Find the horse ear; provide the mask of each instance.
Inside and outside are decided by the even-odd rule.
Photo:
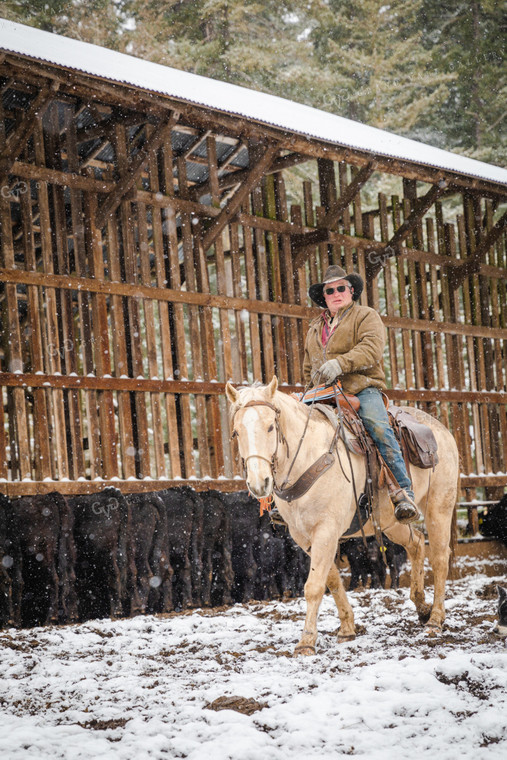
[[[225,387],[226,395],[228,399],[231,403],[235,403],[238,401],[239,397],[239,392],[232,386],[230,382],[227,382]]]
[[[278,376],[274,375],[271,382],[270,383],[267,387],[270,396],[274,396],[274,394],[276,391],[278,387],[278,382],[277,377]]]

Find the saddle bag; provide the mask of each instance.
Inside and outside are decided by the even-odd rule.
[[[411,464],[422,469],[434,468],[438,462],[437,443],[432,430],[426,425],[418,421],[408,412],[403,408],[392,405],[387,409],[394,432],[400,443],[402,450]]]

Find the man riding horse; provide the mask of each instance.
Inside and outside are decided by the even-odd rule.
[[[305,384],[312,386],[319,384],[331,385],[339,379],[344,393],[356,395],[360,402],[359,414],[366,429],[375,443],[397,482],[399,489],[392,497],[395,509],[394,513],[397,520],[403,523],[409,523],[419,519],[420,515],[415,504],[411,481],[397,440],[390,425],[382,394],[386,387],[383,356],[386,339],[386,332],[379,314],[372,308],[358,304],[364,285],[361,276],[356,273],[347,273],[339,266],[331,264],[326,271],[322,282],[309,286],[310,299],[324,310],[310,325],[305,344],[304,375]]]

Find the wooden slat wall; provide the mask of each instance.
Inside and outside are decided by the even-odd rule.
[[[202,233],[219,209],[220,199],[216,135],[210,132],[203,139],[211,194],[208,210],[191,201],[185,156],[175,158],[170,143],[151,155],[136,183],[101,230],[95,225],[96,213],[104,199],[94,184],[100,176],[94,168],[81,169],[74,103],[53,103],[38,123],[22,162],[34,167],[28,193],[0,195],[3,353],[0,382],[4,389],[0,409],[0,475],[10,493],[22,494],[57,487],[67,492],[102,488],[105,482],[120,484],[125,490],[150,489],[183,482],[226,490],[243,486],[242,473],[231,440],[223,387],[228,378],[239,384],[270,380],[274,372],[287,390],[301,385],[305,333],[315,313],[306,298],[308,284],[319,279],[330,262],[366,274],[365,240],[389,241],[425,192],[414,180],[403,181],[402,196],[379,194],[376,208],[367,207],[360,193],[343,212],[329,243],[319,243],[295,270],[290,231],[316,226],[357,172],[356,166],[326,159],[315,161],[315,181],[301,183],[301,204],[288,204],[284,171],[265,176],[208,252],[202,249]],[[459,443],[466,499],[473,499],[482,483],[496,496],[507,484],[507,403],[507,343],[506,242],[502,237],[487,255],[488,274],[472,275],[453,293],[443,264],[468,257],[494,220],[491,201],[464,194],[462,212],[450,223],[441,201],[416,228],[363,294],[361,301],[381,310],[387,330],[386,362],[395,400],[414,399],[450,427]],[[129,172],[141,133],[133,140],[121,120],[112,127],[115,164],[100,177],[113,184]],[[88,177],[90,185],[58,182],[62,170]],[[256,160],[260,147],[248,144],[250,160]],[[146,122],[143,133],[148,140],[155,127]],[[55,174],[38,175],[41,168],[50,168]]]

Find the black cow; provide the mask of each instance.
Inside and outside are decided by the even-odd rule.
[[[401,571],[407,560],[407,553],[404,547],[391,541],[384,535],[384,543],[386,547],[386,557],[391,580],[391,588],[397,589],[399,586],[399,579]]]
[[[371,588],[384,588],[386,579],[386,566],[383,559],[381,550],[374,537],[366,538],[367,545],[365,549],[362,538],[352,538],[340,544],[340,556],[347,558],[350,566],[351,574],[349,590],[355,590],[361,581],[364,589],[368,582],[368,578],[371,577]],[[396,545],[384,536],[383,541],[386,552],[386,560],[389,568],[391,580],[391,588],[398,588],[400,571],[406,559],[406,553],[403,547]]]
[[[227,494],[223,494],[222,498],[229,511],[231,522],[232,548],[232,563],[234,575],[233,598],[234,602],[247,601],[253,598],[259,599],[278,598],[282,596],[296,597],[302,594],[308,573],[309,558],[294,542],[286,528],[279,526],[272,526],[267,515],[259,517],[259,502],[245,491]]]
[[[272,527],[268,514],[264,513],[259,522],[254,544],[254,555],[258,568],[255,586],[255,598],[260,600],[281,598],[289,586],[286,555],[286,544],[287,540],[283,533],[284,529]]]
[[[507,545],[507,494],[504,494],[501,500],[495,505],[488,506],[484,511],[480,525],[480,531],[485,536],[495,538]]]
[[[33,625],[72,621],[77,619],[77,606],[74,587],[74,572],[75,552],[71,528],[73,524],[65,498],[57,492],[47,494],[23,497],[12,501],[12,509],[8,523],[13,561],[12,567],[14,620],[17,625]]]
[[[223,494],[222,499],[229,514],[231,527],[231,560],[234,577],[231,593],[234,602],[245,602],[254,598],[255,582],[258,568],[254,553],[254,547],[256,540],[256,535],[259,529],[259,504],[246,491]]]
[[[232,545],[230,513],[219,492],[211,490],[200,493],[196,505],[192,546],[192,554],[194,567],[199,568],[200,576],[200,589],[199,588],[199,576],[195,575],[194,586],[194,591],[200,591],[200,604],[207,606],[214,606],[232,603],[232,592],[234,581],[234,576],[232,564]]]
[[[132,609],[140,609],[140,603],[135,597],[137,591],[135,563],[129,546],[130,526],[130,515],[128,505],[124,497],[118,489],[107,487],[102,492],[77,496],[67,499],[74,517],[74,536],[76,548],[76,584],[78,595],[80,616],[82,620],[92,617],[117,617],[123,614],[122,602],[126,595],[128,583],[132,590]]]
[[[0,493],[0,628],[14,623],[14,619],[12,601],[12,582],[10,571],[14,563],[12,542],[11,543],[8,525],[12,509],[12,505],[8,498],[4,495]]]
[[[168,558],[168,543],[167,516],[165,504],[157,493],[135,493],[127,495],[126,500],[129,505],[131,514],[131,528],[132,546],[136,568],[137,592],[126,602],[130,607],[131,614],[139,612],[169,612],[172,608],[172,581],[173,571]],[[139,609],[133,609],[132,599],[139,600]],[[129,593],[133,590],[129,586]]]
[[[200,605],[200,601],[197,597],[197,590],[200,585],[201,572],[200,568],[201,558],[197,556],[197,552],[191,549],[197,498],[196,493],[188,485],[157,492],[166,509],[168,539],[167,546],[169,563],[173,569],[172,592],[172,602],[176,610]],[[193,580],[196,589],[193,597]]]
[[[285,596],[295,597],[303,595],[305,583],[309,574],[310,560],[309,556],[294,542],[287,530],[279,526],[275,526],[275,534],[279,536],[284,540],[285,548],[285,561],[286,573],[284,593]]]

